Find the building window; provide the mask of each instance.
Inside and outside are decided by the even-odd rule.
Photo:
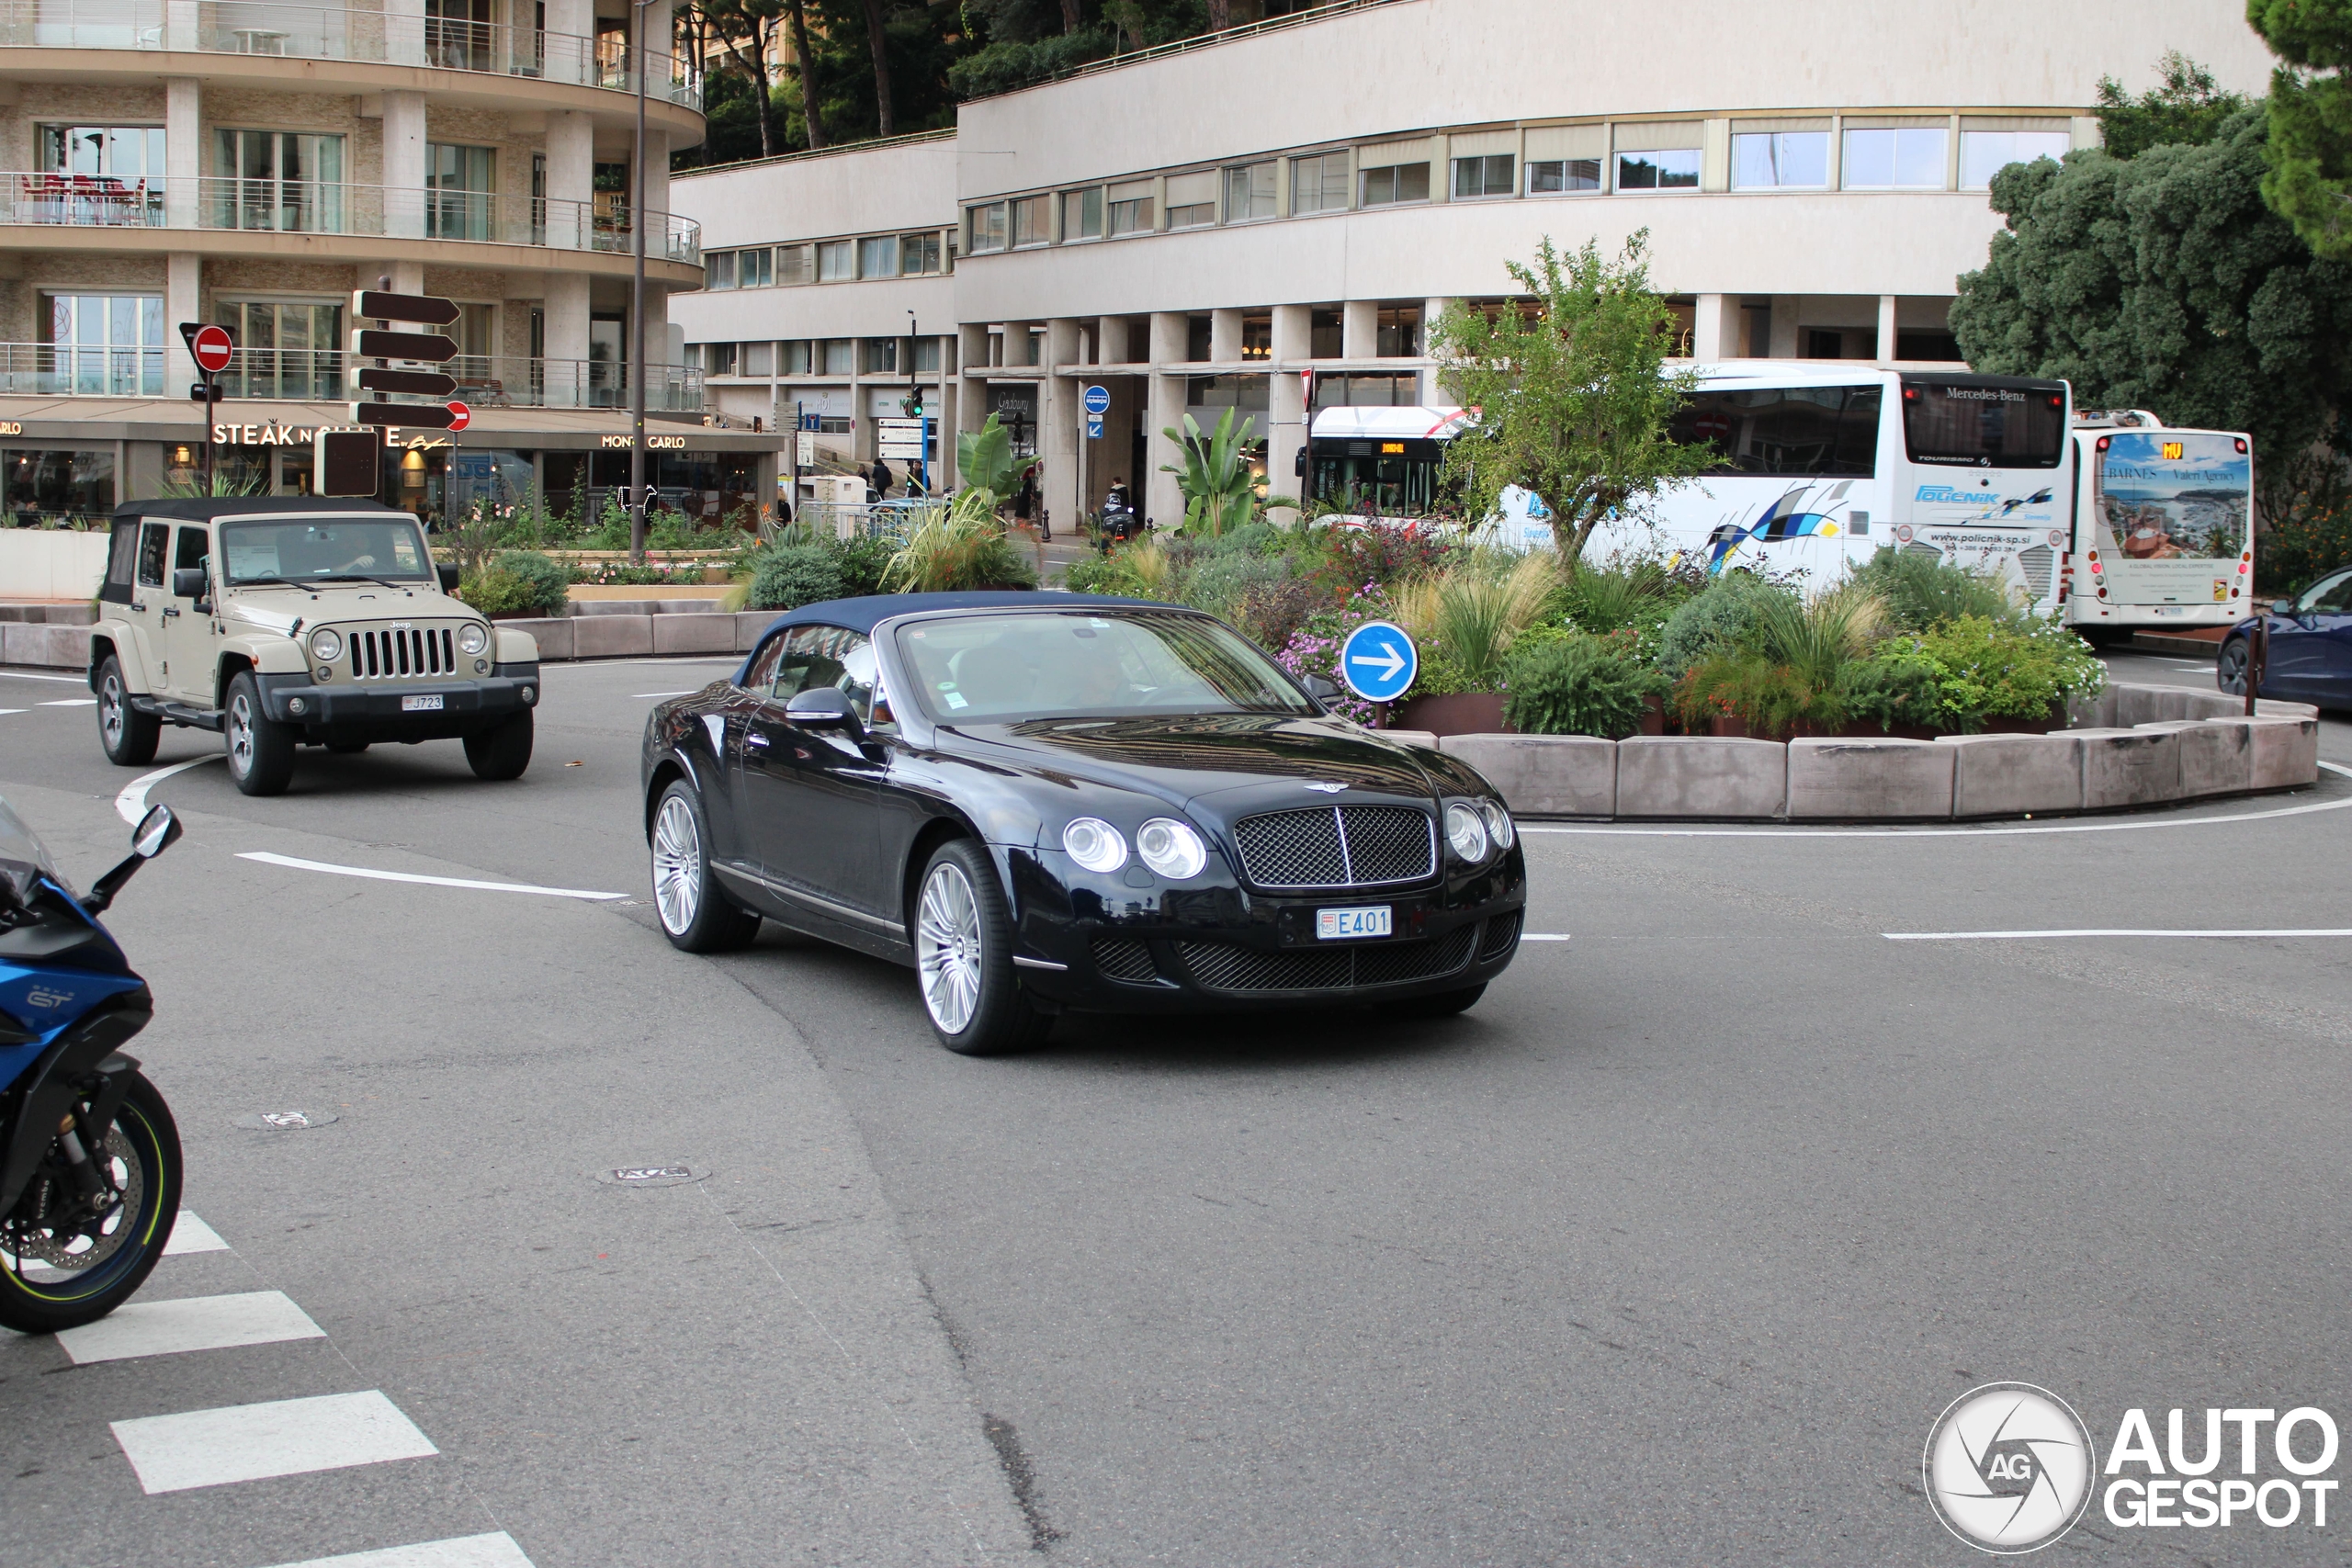
[[[105,517],[116,504],[113,450],[106,449],[14,449],[0,453],[0,469],[6,469],[7,511],[21,527],[47,516]]]
[[[967,210],[969,231],[968,253],[977,254],[1003,250],[1006,246],[1007,203],[995,202],[970,207]]]
[[[1842,183],[1847,189],[1944,189],[1947,183],[1947,130],[1941,126],[1846,130],[1843,136]]]
[[[1457,199],[1512,196],[1515,192],[1515,158],[1510,153],[1453,159],[1453,197]]]
[[[222,177],[213,182],[212,219],[219,228],[331,233],[344,230],[343,191],[345,140],[342,136],[288,132],[223,130],[215,132],[216,170]],[[465,238],[461,209],[452,231],[429,231],[434,237]],[[429,197],[426,201],[428,222],[439,217]],[[489,150],[445,149],[453,152]]]
[[[1255,314],[1243,316],[1241,337],[1241,356],[1244,361],[1263,361],[1272,359],[1272,314]]]
[[[1414,406],[1419,403],[1419,378],[1416,373],[1317,376],[1314,388],[1314,408],[1319,410],[1327,407]]]
[[[1422,308],[1419,306],[1383,307],[1377,313],[1375,355],[1381,358],[1413,357],[1420,355]]]
[[[829,376],[849,376],[854,372],[854,340],[847,339],[824,340],[820,373]]]
[[[1213,341],[1214,317],[1206,315],[1192,315],[1187,318],[1187,361],[1196,363],[1209,362],[1213,356]]]
[[[1362,172],[1362,205],[1365,207],[1426,201],[1430,195],[1430,164],[1422,162],[1368,168]]]
[[[782,373],[787,375],[811,375],[811,340],[790,340],[783,343]]]
[[[775,250],[775,278],[777,285],[800,285],[814,281],[814,266],[813,247],[806,244],[778,246]]]
[[[899,237],[891,235],[867,238],[859,242],[859,276],[871,279],[896,277],[900,273]]]
[[[1825,188],[1828,183],[1829,134],[1826,130],[1785,132],[1738,133],[1732,136],[1732,185],[1734,189],[1793,188]]]
[[[731,376],[737,374],[738,346],[735,343],[713,343],[705,345],[707,373],[712,377]]]
[[[856,276],[854,245],[854,241],[843,240],[820,243],[816,246],[819,282],[852,280]]]
[[[1051,219],[1051,200],[1049,197],[1038,196],[1011,202],[1012,243],[1015,248],[1046,244],[1052,242]]]
[[[1143,191],[1111,200],[1109,204],[1109,230],[1113,236],[1152,231],[1156,226],[1154,199],[1146,186]]]
[[[86,295],[42,294],[38,319],[40,390],[45,394],[75,393],[161,396],[163,389],[163,298],[159,295]]]
[[[1063,233],[1066,241],[1101,238],[1103,232],[1103,191],[1100,186],[1063,193]]]
[[[738,286],[744,288],[771,287],[773,283],[772,251],[764,247],[738,252]]]
[[[1622,191],[1694,189],[1699,187],[1702,153],[1698,148],[1618,152],[1616,165],[1616,188]]]
[[[1291,160],[1294,216],[1348,209],[1349,204],[1349,155],[1342,152]]]
[[[862,370],[866,374],[892,375],[899,371],[899,340],[893,337],[872,337],[863,340],[864,347]]]
[[[1343,315],[1341,310],[1318,308],[1310,311],[1309,356],[1315,359],[1337,359],[1341,357],[1343,349]]]
[[[215,315],[234,335],[238,352],[220,379],[225,398],[310,400],[340,398],[344,378],[343,303],[310,300],[246,299],[218,302]],[[462,315],[458,329],[450,333],[464,348]]]
[[[944,253],[941,235],[935,231],[901,235],[898,241],[900,271],[907,276],[933,275],[942,272]]]
[[[164,176],[164,130],[160,127],[84,127],[43,125],[39,128],[39,168],[45,173],[66,173],[105,177],[130,186],[143,181],[150,188],[159,188]]]
[[[747,376],[767,376],[773,374],[775,359],[775,344],[771,342],[746,343],[742,347],[741,373]]]
[[[1216,204],[1212,202],[1171,206],[1169,210],[1169,227],[1170,231],[1213,225],[1216,222]]]
[[[426,149],[425,204],[427,239],[487,241],[494,237],[493,197],[496,152],[495,148],[429,142]]]
[[[931,336],[923,336],[915,340],[913,355],[913,370],[918,373],[937,373],[941,367],[941,339]]]
[[[1529,161],[1526,170],[1529,194],[1535,195],[1599,190],[1601,186],[1602,160],[1598,157]]]
[[[1224,172],[1226,221],[1238,222],[1275,217],[1276,210],[1276,164],[1271,161],[1227,168]]]
[[[2045,158],[2060,161],[2072,147],[2071,135],[2066,131],[1975,130],[1963,128],[1961,134],[1961,189],[1987,190],[1992,175],[2009,164]]]
[[[705,288],[711,291],[729,290],[736,288],[735,254],[730,252],[717,252],[707,254]]]
[[[1268,411],[1270,400],[1269,378],[1265,374],[1188,378],[1187,382],[1187,408],[1220,409],[1232,408],[1243,413]]]

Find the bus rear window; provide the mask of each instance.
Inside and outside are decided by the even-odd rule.
[[[2066,399],[2063,384],[1981,378],[1904,378],[1902,388],[1905,436],[1913,463],[2011,468],[2057,468],[2063,457],[2066,434]]]

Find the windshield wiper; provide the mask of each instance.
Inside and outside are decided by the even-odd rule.
[[[390,588],[405,589],[413,584],[392,581],[364,573],[336,573],[323,575],[311,580],[314,581],[363,581]]]
[[[277,584],[300,588],[306,585],[300,581],[274,574],[234,578],[227,585],[232,588],[270,584]]]

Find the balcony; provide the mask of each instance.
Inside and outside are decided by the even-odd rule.
[[[365,10],[292,6],[254,0],[0,0],[0,46],[196,52],[434,68],[533,79],[633,94],[638,84],[628,51],[602,46],[597,39],[496,24]],[[686,61],[646,52],[649,96],[700,113],[703,84]]]
[[[19,344],[0,344],[0,396],[148,398],[187,395],[185,381],[165,388],[165,351],[163,345]],[[461,355],[442,367],[460,383],[456,396],[477,411],[502,408],[626,409],[630,400],[626,367],[614,361]],[[338,350],[247,347],[238,349],[217,380],[226,400],[322,402],[349,401],[345,372],[351,356]],[[646,392],[649,412],[696,414],[704,409],[704,375],[698,367],[650,365]]]
[[[107,229],[187,229],[479,243],[623,254],[632,252],[632,231],[627,205],[463,191],[419,190],[352,184],[266,179],[200,178],[184,202],[161,181],[55,173],[0,173],[0,224]],[[699,224],[673,214],[650,213],[649,258],[699,266]]]

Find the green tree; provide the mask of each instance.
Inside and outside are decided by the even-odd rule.
[[[2245,96],[2221,89],[2211,73],[2178,52],[2171,51],[2158,62],[2163,85],[2132,99],[2115,77],[2103,77],[2098,87],[2098,118],[2103,150],[2118,159],[2129,159],[2154,145],[2201,144],[2213,141],[2232,115],[2249,107]]]
[[[2247,19],[2283,62],[2274,71],[2268,104],[2267,171],[2262,181],[2262,195],[2319,255],[2339,257],[2352,253],[2352,80],[2345,73],[2352,63],[2352,0],[2247,0]]]
[[[2063,377],[2073,384],[2078,407],[2145,407],[2169,423],[2243,430],[2254,436],[2263,512],[2270,513],[2312,444],[2329,434],[2352,366],[2352,264],[2315,258],[2290,226],[2263,203],[2264,118],[2258,107],[2235,112],[2211,145],[2159,145],[2126,161],[2093,150],[2007,167],[1992,180],[1991,205],[2007,219],[1983,269],[1962,276],[1950,320],[1964,356],[1980,372]]]
[[[1532,266],[1509,262],[1510,275],[1532,299],[1490,311],[1459,300],[1450,306],[1430,334],[1443,387],[1476,416],[1449,446],[1444,478],[1461,488],[1468,516],[1494,515],[1503,489],[1517,484],[1545,505],[1565,570],[1573,572],[1592,530],[1613,513],[1636,514],[1659,492],[1696,476],[1713,459],[1711,447],[1671,441],[1668,424],[1698,378],[1694,368],[1667,369],[1676,321],[1664,299],[1649,286],[1645,229],[1630,238],[1618,260],[1604,259],[1592,241],[1564,257],[1546,236]]]

